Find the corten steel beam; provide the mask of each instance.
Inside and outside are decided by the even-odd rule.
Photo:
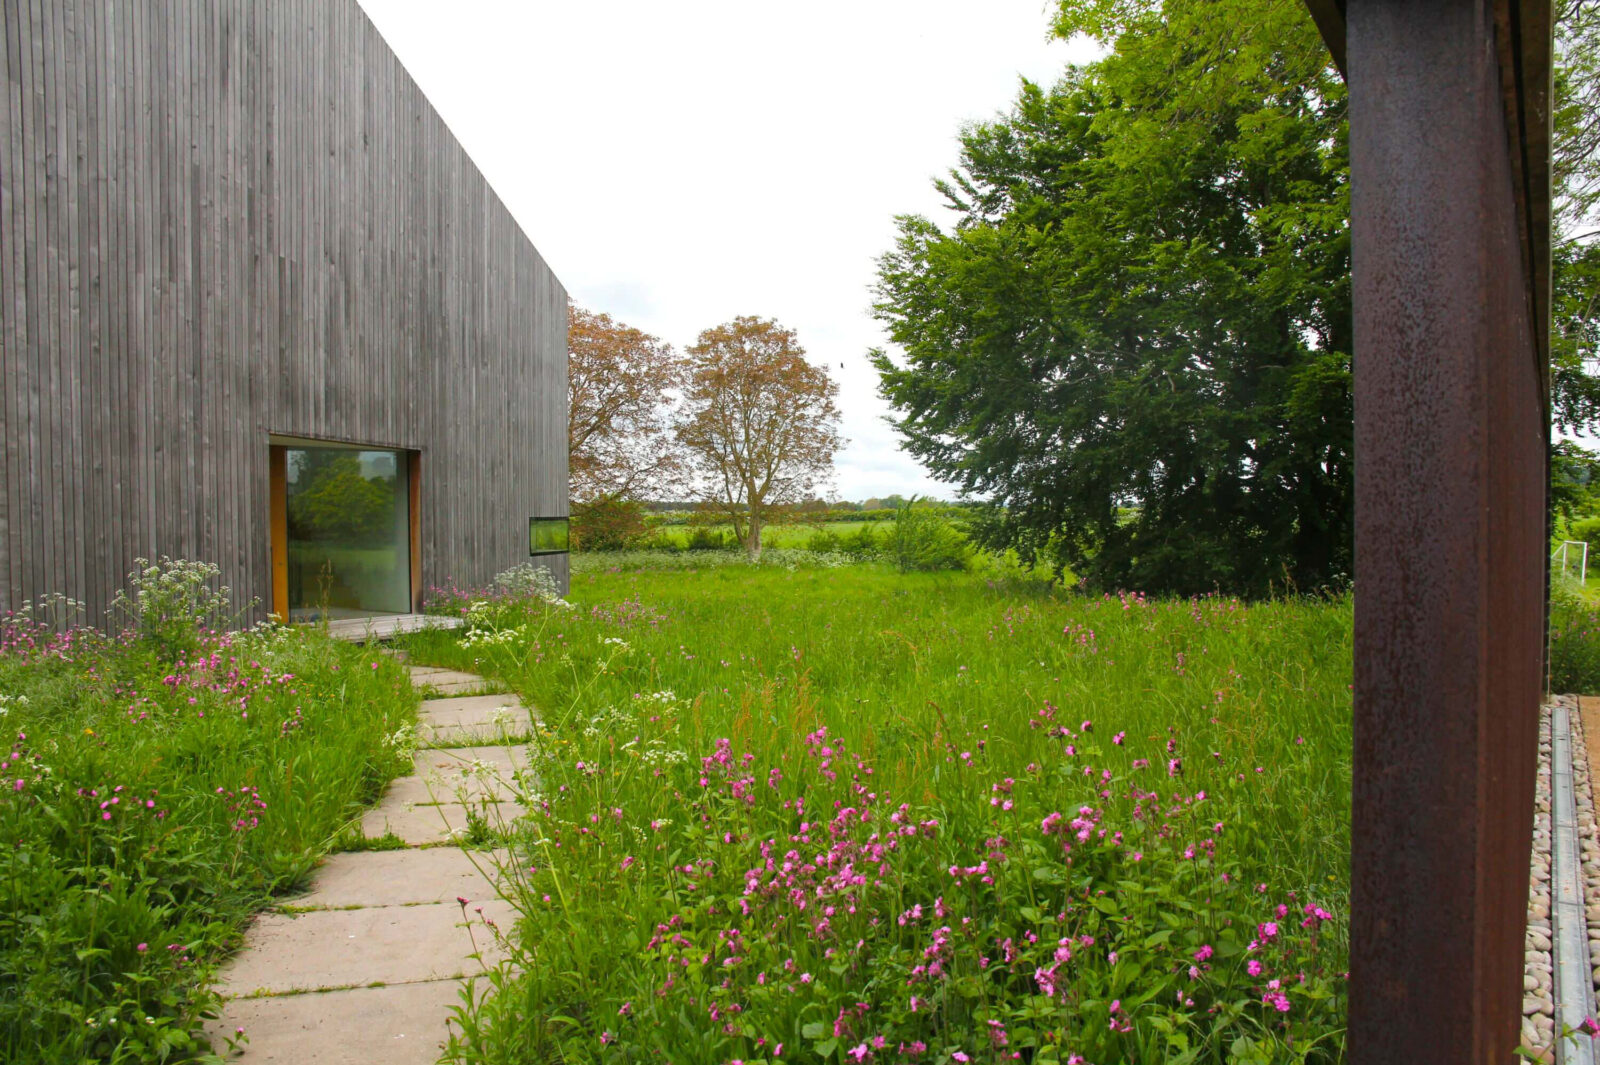
[[[1352,182],[1356,521],[1355,710],[1349,1048],[1354,1063],[1509,1063],[1518,1042],[1544,617],[1546,406],[1536,303],[1537,258],[1530,251],[1525,130],[1508,121],[1507,87],[1519,85],[1505,28],[1520,17],[1517,4],[1444,0],[1350,0],[1344,5]]]

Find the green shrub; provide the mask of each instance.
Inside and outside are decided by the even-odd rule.
[[[1583,541],[1600,546],[1600,516],[1580,519],[1569,524],[1564,539],[1576,541]]]
[[[1554,579],[1551,588],[1550,629],[1550,684],[1553,691],[1561,693],[1600,694],[1600,610],[1580,596],[1575,581]]]
[[[699,526],[691,529],[686,540],[686,549],[692,551],[705,551],[732,550],[736,547],[732,535],[726,531],[706,526]]]
[[[635,500],[605,497],[590,502],[573,504],[571,516],[571,536],[574,550],[600,551],[622,550],[634,546],[648,534],[643,503]]]
[[[841,552],[843,538],[833,531],[826,529],[818,529],[805,542],[804,549],[811,552],[823,554]]]
[[[956,570],[964,569],[972,552],[967,539],[941,510],[913,497],[898,508],[886,544],[886,553],[901,572]]]

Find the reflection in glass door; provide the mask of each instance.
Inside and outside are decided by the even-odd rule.
[[[282,469],[287,578],[285,590],[290,621],[306,621],[411,611],[411,509],[408,455],[404,451],[359,449],[351,447],[283,447]]]

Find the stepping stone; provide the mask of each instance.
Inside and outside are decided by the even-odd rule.
[[[426,685],[433,694],[429,694],[426,699],[446,698],[483,693],[494,686],[482,678],[478,678],[471,681],[452,681],[436,683],[431,683]]]
[[[525,748],[519,746],[496,745],[455,748],[425,748],[414,753],[414,774],[393,781],[378,808],[391,809],[398,804],[416,805],[446,803],[474,802],[484,799],[495,802],[511,800],[516,797],[514,778],[519,770],[525,771],[528,765]]]
[[[484,695],[430,700],[424,701],[419,718],[418,736],[432,743],[490,742],[504,738],[525,736],[531,730],[532,720],[529,711],[512,695]]]
[[[234,1000],[225,1003],[218,1018],[206,1024],[206,1033],[220,1051],[224,1038],[242,1027],[249,1041],[238,1056],[223,1054],[227,1060],[254,1065],[307,1065],[435,1065],[442,1051],[453,1006],[461,1004],[463,984],[452,979],[357,989]]]
[[[487,816],[491,829],[507,829],[527,812],[521,805],[511,802],[496,803],[464,805],[460,803],[448,803],[437,805],[400,806],[396,808],[369,810],[362,819],[361,828],[366,838],[379,838],[387,832],[395,835],[410,847],[419,847],[448,842],[466,833],[469,826],[469,812]]]
[[[412,667],[412,684],[418,688],[431,688],[447,694],[483,689],[489,684],[484,678],[473,674],[449,670],[439,670],[429,673],[418,673],[416,667]]]
[[[508,902],[488,898],[467,908],[473,924],[470,936],[460,906],[454,903],[315,911],[296,915],[266,914],[259,917],[246,934],[244,948],[220,975],[219,989],[225,997],[321,990],[455,978],[479,973],[505,956],[493,934],[473,908],[481,906],[484,914],[509,932],[516,914]],[[474,949],[473,936],[483,961],[467,957]]]
[[[330,909],[406,905],[425,903],[453,903],[459,895],[475,900],[497,896],[493,883],[497,861],[506,858],[506,852],[470,854],[452,846],[417,850],[354,852],[331,855],[317,870],[313,890],[301,896],[283,899],[285,906]]]

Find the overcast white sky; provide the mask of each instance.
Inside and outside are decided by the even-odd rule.
[[[839,456],[835,490],[845,499],[913,492],[952,496],[900,450],[865,352],[886,342],[870,313],[875,259],[892,245],[896,213],[944,214],[930,182],[956,162],[960,127],[1007,111],[1023,75],[1049,84],[1069,62],[1093,58],[1092,44],[1048,40],[1046,0],[813,0],[805,5],[742,0],[452,0],[360,0],[363,7],[577,302],[684,347],[701,331],[743,313],[771,317],[796,331],[809,356],[839,379],[847,447]]]

